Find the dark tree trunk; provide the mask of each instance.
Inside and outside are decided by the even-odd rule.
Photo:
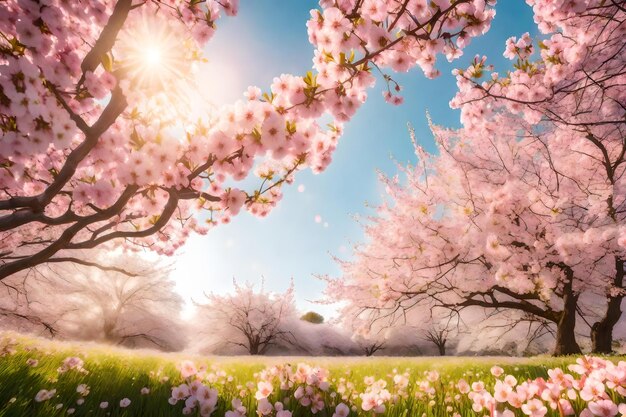
[[[248,334],[246,336],[248,340],[248,344],[249,348],[248,349],[250,355],[259,355],[260,353],[260,343],[259,338]]]
[[[574,294],[572,289],[573,271],[567,270],[566,272],[568,279],[564,286],[563,293],[564,293],[563,300],[564,303],[562,312],[557,323],[556,344],[553,355],[557,356],[582,353],[575,336],[576,314],[578,295]]]
[[[364,347],[364,351],[366,356],[369,357],[373,355],[379,350],[380,350],[383,348],[383,344],[375,344],[373,345]]]
[[[445,356],[446,354],[446,350],[445,343],[443,343],[438,345],[439,355],[441,356]]]
[[[612,352],[613,332],[614,327],[618,322],[622,315],[621,304],[623,299],[623,295],[619,295],[614,297],[608,294],[607,308],[604,315],[601,320],[593,324],[591,331],[592,349],[592,353],[605,353],[607,354]],[[623,288],[624,270],[624,259],[615,258],[615,266],[616,270],[613,285],[618,288]]]

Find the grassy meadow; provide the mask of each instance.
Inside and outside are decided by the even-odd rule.
[[[168,354],[145,350],[129,350],[88,343],[58,342],[12,334],[0,334],[0,416],[178,416],[183,415],[184,400],[173,405],[168,402],[173,388],[185,382],[181,375],[180,363],[189,359],[197,368],[204,384],[218,391],[219,396],[214,409],[207,415],[222,416],[233,409],[232,400],[239,397],[247,412],[233,415],[258,416],[255,394],[261,380],[270,380],[272,372],[262,372],[265,368],[289,364],[295,368],[299,362],[327,370],[328,389],[315,391],[324,405],[314,412],[316,416],[333,416],[337,403],[344,402],[351,407],[349,415],[413,416],[462,417],[489,415],[489,411],[474,412],[470,398],[458,392],[458,380],[463,379],[469,383],[481,381],[488,387],[493,387],[496,378],[490,371],[495,364],[507,374],[513,375],[519,382],[548,377],[547,369],[559,367],[566,371],[568,365],[575,362],[575,357],[560,358],[544,357],[522,358],[496,357],[371,357],[203,357],[180,353]],[[309,406],[304,406],[293,397],[297,384],[282,390],[277,383],[268,399],[272,404],[279,400],[295,416],[314,416]],[[386,402],[384,411],[363,410],[361,394],[371,389],[373,380],[384,380],[377,385],[385,385],[392,398]],[[67,358],[80,358],[78,367],[67,369]],[[42,389],[49,393],[40,401],[35,400]],[[204,415],[197,406],[189,415]],[[131,402],[124,408],[119,403],[126,398]],[[572,401],[574,408],[584,408],[584,404]],[[547,415],[559,415],[558,411],[548,409]],[[264,415],[278,416],[278,409]],[[302,385],[317,384],[308,380]],[[614,397],[615,404],[623,399]],[[618,358],[613,356],[612,361],[617,364]],[[525,415],[519,409],[515,415]]]

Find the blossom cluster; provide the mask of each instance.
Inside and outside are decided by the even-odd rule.
[[[519,382],[514,375],[494,374],[497,378],[492,390],[487,389],[483,383],[473,383],[471,391],[463,390],[472,401],[472,407],[475,412],[489,411],[491,415],[511,417],[515,415],[514,410],[521,410],[523,414],[532,417],[543,417],[551,410],[555,410],[561,416],[578,415],[582,417],[613,417],[626,414],[626,403],[621,402],[626,395],[626,362],[621,361],[616,365],[611,361],[596,357],[585,357],[577,359],[576,364],[568,366],[570,373],[558,368],[548,370],[548,379],[540,378]],[[582,409],[575,409],[576,403],[585,405]]]
[[[68,357],[64,360],[62,364],[58,369],[58,373],[64,373],[73,370],[85,374],[89,373],[83,366],[84,362],[81,358],[73,356],[74,357]]]
[[[418,65],[430,78],[439,74],[434,66],[438,53],[455,59],[472,38],[487,31],[495,13],[490,0],[452,1],[322,1],[307,23],[309,39],[315,48],[312,71],[303,76],[283,74],[273,79],[266,91],[252,85],[245,93],[245,98],[214,112],[199,111],[187,102],[194,95],[195,69],[202,60],[201,48],[210,40],[221,14],[236,15],[238,1],[177,1],[143,2],[135,7],[129,2],[95,1],[84,7],[55,0],[40,6],[13,0],[3,3],[0,18],[2,37],[0,110],[1,114],[0,164],[0,197],[11,210],[6,220],[15,220],[20,233],[2,232],[0,247],[13,253],[27,241],[29,248],[44,248],[72,224],[70,243],[57,250],[90,248],[120,238],[130,248],[138,244],[164,254],[172,254],[193,231],[204,233],[217,224],[227,222],[242,209],[263,217],[282,199],[281,185],[292,182],[296,171],[308,167],[317,173],[329,165],[345,124],[367,98],[367,89],[375,83],[374,69],[404,72]],[[399,105],[401,87],[386,74],[385,100]],[[260,178],[260,187],[242,191],[235,185],[253,172]],[[37,198],[39,207],[27,216],[14,210],[24,205],[32,206]],[[206,225],[191,215],[199,208],[208,212]],[[156,39],[160,50],[149,50]],[[327,129],[319,121],[330,119]]]
[[[452,108],[461,108],[461,119],[465,125],[477,128],[484,127],[494,115],[504,111],[520,114],[530,123],[537,123],[547,119],[559,124],[589,126],[594,133],[603,136],[610,130],[598,123],[602,120],[615,124],[624,113],[618,104],[624,89],[619,86],[624,58],[620,51],[626,30],[621,22],[626,12],[616,4],[599,0],[563,2],[556,0],[529,0],[540,35],[534,41],[527,32],[519,38],[513,36],[507,40],[503,55],[514,62],[514,69],[503,74],[496,72],[492,66],[486,65],[486,57],[477,57],[468,68],[455,71],[459,91],[451,102]],[[587,91],[581,99],[579,92],[583,90]]]
[[[206,403],[205,408],[200,408],[200,416],[210,416],[222,400],[219,393],[233,389],[236,397],[224,406],[231,408],[225,413],[229,417],[243,417],[252,406],[258,416],[291,417],[293,410],[308,409],[313,416],[324,410],[335,417],[383,414],[392,407],[399,407],[412,398],[430,408],[444,407],[449,415],[456,416],[469,406],[476,413],[487,413],[492,417],[501,416],[512,417],[517,414],[533,417],[543,417],[551,410],[561,416],[578,415],[589,417],[613,417],[626,413],[626,361],[615,364],[609,360],[596,357],[581,357],[567,369],[556,368],[547,370],[548,377],[522,380],[498,366],[493,366],[488,376],[489,383],[483,382],[480,372],[466,371],[461,379],[452,379],[434,370],[424,372],[422,378],[412,378],[409,371],[389,375],[390,380],[367,376],[359,386],[345,378],[333,378],[327,369],[304,364],[271,366],[253,375],[257,380],[243,385],[237,384],[222,371],[215,369],[210,373],[204,368],[197,369],[191,361],[181,363],[181,376],[185,382],[172,388],[171,405],[184,400],[183,415],[192,413],[196,405]]]

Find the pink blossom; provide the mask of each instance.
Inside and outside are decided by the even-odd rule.
[[[610,400],[606,399],[601,400],[588,402],[588,406],[589,410],[596,416],[601,417],[613,417],[617,415],[618,411],[618,406]]]

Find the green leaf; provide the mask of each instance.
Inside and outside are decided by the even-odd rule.
[[[138,133],[134,127],[132,133],[131,131],[130,139],[130,143],[132,147],[136,150],[138,150],[142,148],[145,143],[145,142]]]
[[[101,56],[101,62],[102,64],[104,69],[108,72],[112,72],[113,70],[113,58],[109,51]]]

